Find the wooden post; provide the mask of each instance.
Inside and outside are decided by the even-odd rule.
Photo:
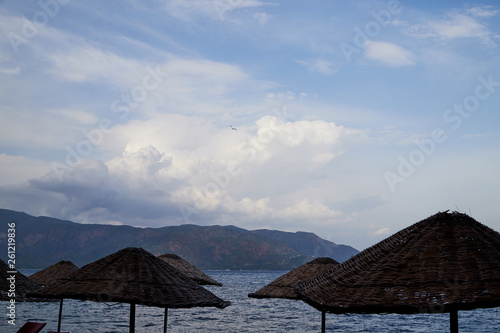
[[[458,310],[455,308],[450,310],[450,333],[457,333],[459,332],[458,325]]]
[[[57,332],[59,333],[61,329],[62,312],[63,304],[63,298],[61,298],[60,303],[59,311],[58,322],[58,327]]]
[[[321,322],[323,323],[321,323],[322,329],[321,327],[321,332],[324,333],[326,332],[326,327],[325,329],[326,323],[326,312],[324,311],[322,311],[322,318]]]
[[[167,326],[168,312],[168,308],[165,308],[164,321],[164,331],[162,332],[167,333]]]
[[[130,308],[130,318],[129,331],[130,333],[134,333],[135,329],[135,303],[131,303]]]

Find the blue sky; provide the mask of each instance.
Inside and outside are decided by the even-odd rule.
[[[500,195],[500,116],[500,6],[494,1],[465,2],[451,1],[276,1],[240,0],[105,1],[48,0],[39,2],[0,2],[0,197],[1,207],[85,223],[106,223],[157,227],[184,223],[234,225],[249,229],[265,228],[314,232],[325,239],[362,249],[434,213],[448,209],[465,212],[494,229],[500,230],[498,203]]]

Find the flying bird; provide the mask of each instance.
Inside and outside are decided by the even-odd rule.
[[[237,131],[237,129],[231,125],[228,125],[232,128],[230,129]]]

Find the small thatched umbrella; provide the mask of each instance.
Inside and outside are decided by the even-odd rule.
[[[186,277],[174,268],[145,250],[138,248],[126,248],[104,258],[100,259],[81,268],[69,278],[61,279],[35,293],[34,296],[61,299],[61,309],[63,298],[94,301],[99,302],[122,302],[131,304],[130,319],[130,332],[134,332],[135,322],[135,305],[138,304],[165,308],[165,315],[164,332],[166,332],[167,308],[215,307],[224,308],[231,303],[224,301]],[[60,331],[60,312],[58,330]]]
[[[0,300],[5,301],[9,301],[14,298],[16,302],[29,301],[39,301],[36,299],[25,296],[29,293],[33,292],[42,287],[21,273],[15,270],[10,268],[8,264],[1,260],[0,261],[0,284],[1,288],[0,293]]]
[[[458,332],[458,310],[467,310],[500,306],[500,234],[464,214],[443,212],[436,214],[397,233],[360,253],[329,271],[314,278],[297,284],[295,290],[303,300],[319,310],[334,313],[394,313],[405,314],[435,312],[450,313],[450,324],[451,332]]]
[[[178,256],[174,254],[164,254],[159,256],[159,258],[166,262],[178,270],[186,276],[190,278],[200,285],[211,285],[222,286],[222,284],[209,276],[200,270],[195,266]]]
[[[298,296],[294,290],[294,286],[299,282],[310,279],[340,264],[332,258],[324,257],[320,257],[300,266],[285,274],[279,277],[267,285],[255,292],[248,295],[248,297],[257,298],[277,298],[297,300]],[[325,331],[325,311],[322,311],[322,331]]]
[[[30,279],[40,285],[48,285],[54,282],[59,279],[68,277],[75,273],[79,268],[70,261],[60,261],[53,265],[35,273],[29,276],[29,280]]]

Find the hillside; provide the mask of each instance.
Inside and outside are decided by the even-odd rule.
[[[337,244],[324,240],[314,234],[302,232],[297,233],[263,230],[250,231],[232,226],[208,226],[186,225],[157,228],[139,228],[135,227],[93,224],[83,224],[47,217],[35,217],[24,213],[0,209],[0,220],[5,227],[8,222],[16,221],[16,268],[44,268],[61,260],[70,260],[79,267],[128,246],[141,247],[156,255],[167,253],[174,253],[202,269],[288,270],[310,260],[316,256],[329,256],[338,261],[342,261],[359,252],[351,247]],[[4,231],[0,231],[0,247],[6,248],[7,236]],[[0,259],[6,260],[6,250],[0,253]]]
[[[352,247],[347,245],[337,244],[321,238],[314,233],[306,232],[295,232],[295,233],[273,230],[260,229],[251,232],[257,234],[278,240],[283,241],[295,250],[303,254],[315,257],[331,257],[339,262],[347,260],[359,252],[359,251]]]

